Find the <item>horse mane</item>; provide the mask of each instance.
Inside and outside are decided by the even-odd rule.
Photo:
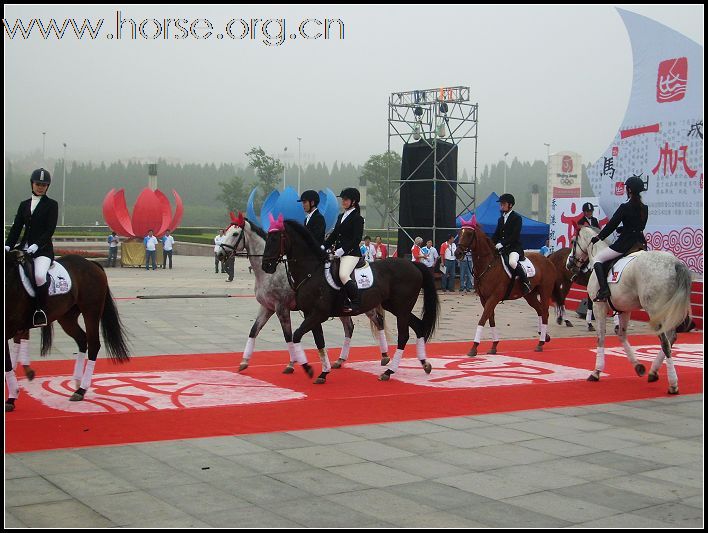
[[[305,244],[316,257],[322,258],[324,254],[319,244],[309,231],[300,223],[290,220],[285,220],[285,226],[287,231],[292,231],[301,237]]]
[[[478,225],[475,229],[480,242],[484,243],[490,250],[494,250],[494,245],[491,239],[484,231],[481,226]]]
[[[250,225],[253,231],[260,237],[265,241],[267,238],[267,233],[258,225],[252,221],[247,218],[244,219],[250,224]]]

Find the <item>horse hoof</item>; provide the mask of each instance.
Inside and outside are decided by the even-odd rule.
[[[645,375],[646,371],[646,369],[644,365],[640,363],[636,365],[635,366],[635,371],[637,375],[641,377],[641,376]]]
[[[318,378],[315,379],[314,384],[325,384],[326,382],[327,373],[326,372],[322,372],[318,377]]]
[[[426,374],[430,374],[432,370],[432,366],[430,363],[426,362],[423,366],[424,370]]]
[[[648,375],[648,382],[650,383],[655,382],[659,380],[659,376],[658,373],[654,372],[650,372]]]
[[[77,392],[76,392],[74,393],[73,393],[69,400],[70,401],[74,402],[77,401],[83,401],[84,397],[84,394],[81,394]]]
[[[617,336],[619,333],[619,326],[615,326],[614,328],[614,332]]]
[[[595,327],[591,324],[588,324],[588,331],[592,332],[596,331]]]
[[[543,350],[543,343],[539,343],[534,349],[535,352],[542,352]]]
[[[239,369],[238,371],[240,372],[248,368],[248,363],[244,363],[246,362],[240,364]]]
[[[551,337],[547,334],[546,333],[545,343],[549,343],[551,341]]]
[[[678,385],[674,387],[670,387],[668,390],[668,394],[673,395],[678,395],[679,393]]]
[[[294,367],[290,365],[288,365],[283,371],[282,373],[287,374],[292,374],[294,371]]]
[[[5,403],[5,412],[10,412],[14,411],[15,407],[16,406],[12,403]]]
[[[477,349],[478,348],[474,347],[470,349],[467,355],[469,356],[467,357],[476,357],[477,355]]]
[[[392,370],[388,369],[386,371],[379,376],[379,381],[387,381],[391,378],[389,377],[394,373]]]
[[[485,353],[490,354],[497,354],[497,352],[496,348],[491,348]]]
[[[559,316],[556,320],[556,323],[559,325],[561,325],[563,321],[564,320],[560,317]],[[566,322],[567,324],[567,321]]]
[[[310,379],[311,378],[312,378],[314,374],[314,372],[311,366],[307,363],[306,363],[302,365],[303,369]]]
[[[569,327],[574,327],[572,323],[570,321],[566,320],[565,323],[566,326]]]
[[[381,362],[381,366],[386,366],[390,361],[390,357],[384,354],[382,354]]]
[[[32,368],[28,367],[24,368],[25,375],[28,380],[31,381],[35,378],[36,373],[35,372]]]
[[[337,369],[341,368],[345,360],[340,358],[332,364],[332,368]]]
[[[599,375],[595,373],[591,373],[589,377],[588,376],[587,381],[594,382],[598,382],[600,379]]]

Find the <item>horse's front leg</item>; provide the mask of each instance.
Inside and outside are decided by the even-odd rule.
[[[6,339],[5,350],[5,379],[8,390],[8,396],[5,402],[5,412],[9,412],[15,410],[15,401],[19,393],[19,387],[15,373],[13,360],[10,354],[9,339]]]
[[[669,336],[665,333],[659,336],[661,341],[662,351],[666,358],[667,373],[669,384],[668,394],[673,394],[671,395],[679,394],[678,378],[674,363],[673,357],[671,357],[671,352],[673,343],[676,337],[675,332],[672,331]]]
[[[479,345],[482,337],[484,326],[489,319],[493,314],[496,306],[499,300],[491,296],[485,303],[483,300],[484,309],[481,317],[478,323],[472,348],[470,350],[467,355],[474,358],[477,354]]]
[[[646,369],[644,365],[638,362],[634,351],[628,340],[627,332],[631,313],[629,312],[618,313],[619,321],[617,331],[618,331],[618,335],[623,345],[625,353],[638,376],[642,376],[646,373]]]
[[[321,323],[312,325],[312,331],[313,335],[320,359],[323,371],[314,382],[316,384],[324,384],[326,381],[326,377],[331,369],[331,367],[325,345],[324,336]],[[325,373],[325,368],[329,369]]]
[[[499,341],[499,335],[495,323],[495,314],[493,310],[489,318],[490,328],[491,332],[493,341],[491,348],[487,352],[487,354],[497,354],[497,348]]]
[[[307,361],[306,355],[301,344],[301,340],[305,333],[312,330],[314,326],[321,324],[328,317],[315,312],[310,312],[305,318],[301,325],[297,328],[293,334],[292,339],[294,347],[295,361],[302,365],[304,371],[311,377],[315,374]],[[324,383],[326,379],[326,375],[330,372],[331,368],[328,359],[325,358],[322,362],[323,365],[322,372],[317,378],[316,383]]]
[[[539,337],[538,343],[534,350],[534,351],[539,352],[543,351],[543,345],[551,340],[547,333],[548,313],[548,300],[542,301],[540,291],[539,292],[537,297],[535,291],[524,296],[524,298],[527,302],[537,313],[538,324],[537,329]]]
[[[598,337],[597,346],[596,363],[595,368],[591,374],[587,379],[589,381],[599,381],[601,372],[604,370],[605,362],[605,353],[606,321],[608,309],[608,306],[606,302],[595,302],[594,306],[594,310],[597,326],[597,333]]]
[[[249,333],[249,337],[244,350],[242,360],[239,367],[239,373],[248,367],[250,359],[255,349],[255,340],[259,333],[270,318],[274,314],[274,310],[271,310],[261,305],[258,315]]]

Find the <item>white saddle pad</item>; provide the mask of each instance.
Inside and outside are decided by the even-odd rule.
[[[50,296],[55,295],[59,295],[67,293],[71,290],[71,279],[66,269],[59,262],[53,262],[48,271],[50,277],[49,282],[50,284],[48,293]],[[22,267],[18,266],[19,272],[24,288],[30,297],[35,297],[35,293],[33,285],[26,276]]]
[[[528,278],[531,279],[535,274],[535,268],[532,262],[527,258],[523,259],[525,260],[519,262],[524,268],[526,272]],[[511,278],[511,274],[508,268],[506,263],[503,261],[501,261],[508,276]]]
[[[374,279],[373,272],[368,261],[364,267],[354,270],[354,275],[359,289],[367,289],[371,287]],[[339,290],[342,288],[335,281],[332,277],[330,269],[331,265],[331,262],[326,262],[324,266],[324,270],[327,281],[332,288]]]
[[[622,272],[628,264],[640,254],[645,252],[639,251],[631,254],[622,258],[615,263],[612,268],[608,273],[608,283],[619,283]]]

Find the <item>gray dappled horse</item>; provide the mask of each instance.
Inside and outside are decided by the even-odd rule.
[[[605,320],[611,305],[619,313],[620,325],[618,334],[628,358],[640,377],[645,373],[644,365],[638,363],[634,352],[627,339],[627,328],[632,310],[644,309],[650,317],[649,326],[659,337],[662,349],[657,355],[651,367],[648,377],[649,383],[658,380],[658,371],[664,359],[666,360],[670,394],[679,394],[678,379],[670,349],[683,325],[690,323],[691,273],[687,266],[670,253],[661,251],[648,251],[639,253],[624,269],[618,282],[610,284],[611,296],[608,302],[594,302],[594,312],[597,320],[598,342],[596,365],[588,380],[597,382],[604,367],[604,345],[606,330]],[[609,245],[602,241],[592,244],[590,240],[600,232],[598,228],[582,227],[574,240],[569,263],[570,268],[578,271],[588,262],[592,264],[594,256]],[[598,293],[599,285],[594,271],[588,283],[588,294],[591,299]]]

